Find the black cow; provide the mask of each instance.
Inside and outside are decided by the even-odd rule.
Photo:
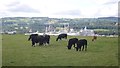
[[[50,35],[43,35],[44,37],[44,44],[49,44],[50,39]]]
[[[58,36],[56,40],[57,42],[59,38],[61,40],[63,38],[67,39],[67,34],[62,34],[58,35]]]
[[[32,46],[34,46],[36,42],[37,44],[39,42],[38,39],[38,34],[31,34],[28,39],[29,42],[31,39],[32,43]]]
[[[50,36],[48,35],[40,35],[40,36],[37,34],[31,34],[28,40],[31,40],[32,42],[32,46],[35,46],[35,43],[39,43],[39,45],[42,45],[47,43],[48,44],[49,44],[50,38]]]
[[[70,51],[71,48],[73,44],[74,46],[75,47],[76,42],[77,44],[78,39],[76,38],[71,38],[70,40],[69,38],[68,45],[69,46],[67,46]]]
[[[83,52],[85,46],[85,51],[87,51],[87,40],[85,39],[80,39],[82,40],[78,40],[76,50],[77,52],[78,50],[81,51],[81,47],[83,47],[82,50]]]

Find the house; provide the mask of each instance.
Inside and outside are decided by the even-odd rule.
[[[85,28],[80,30],[80,35],[83,36],[94,36],[95,34],[93,30],[87,29],[86,25]]]

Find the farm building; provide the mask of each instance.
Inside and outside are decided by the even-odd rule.
[[[83,36],[94,36],[95,34],[93,30],[87,29],[87,27],[85,27],[85,28],[80,30],[80,35]]]

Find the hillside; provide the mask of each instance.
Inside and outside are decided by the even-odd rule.
[[[2,22],[2,28],[4,32],[7,31],[13,31],[15,30],[19,33],[25,33],[27,32],[31,29],[34,31],[32,32],[36,31],[43,32],[45,31],[45,27],[49,25],[45,25],[48,24],[52,24],[50,25],[54,26],[54,29],[58,27],[64,27],[58,24],[63,23],[69,23],[69,27],[75,29],[77,31],[78,31],[86,26],[89,29],[104,29],[109,31],[105,32],[107,31],[96,31],[97,33],[102,34],[118,34],[118,17],[108,17],[92,18],[77,18],[73,19],[65,18],[57,18],[41,17],[4,17],[6,18],[2,18],[0,19]]]

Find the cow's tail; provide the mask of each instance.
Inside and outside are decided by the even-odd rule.
[[[28,40],[29,42],[31,38],[29,36]]]
[[[57,42],[59,38],[57,38],[56,40]]]
[[[87,51],[87,41],[86,39],[85,46],[85,51]]]
[[[65,38],[66,40],[67,38],[67,34]]]

